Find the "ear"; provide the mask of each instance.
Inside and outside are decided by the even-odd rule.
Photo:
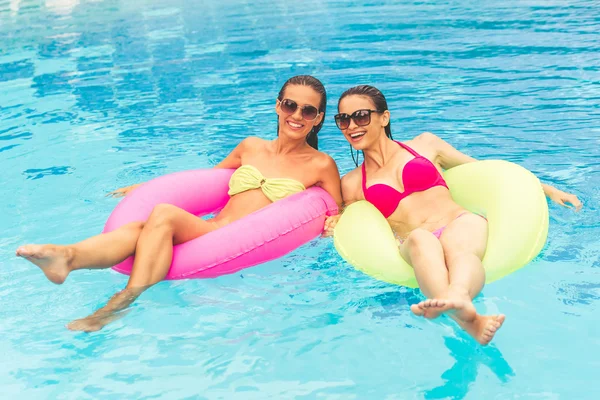
[[[324,113],[320,112],[318,116],[313,122],[313,126],[315,126],[319,125],[322,121],[324,117]]]
[[[387,110],[382,113],[382,126],[385,127],[389,125],[390,121],[390,114],[389,110]]]
[[[275,110],[277,112],[279,111],[280,107],[280,100],[278,99],[276,99]]]

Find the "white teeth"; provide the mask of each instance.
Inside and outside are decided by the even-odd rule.
[[[355,133],[350,135],[351,137],[352,138],[356,138],[364,135],[366,133],[364,132],[357,132],[359,133]]]
[[[295,123],[288,121],[288,124],[291,126],[295,128],[299,128],[303,126],[300,124]]]

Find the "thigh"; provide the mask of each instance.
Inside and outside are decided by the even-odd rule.
[[[175,245],[183,243],[201,236],[218,228],[218,226],[211,220],[204,220],[182,209],[175,206],[171,206],[168,211],[169,215],[169,221],[173,234],[173,244]]]
[[[474,254],[481,260],[485,254],[487,246],[488,232],[488,221],[476,214],[469,213],[462,216],[451,222],[445,229],[439,239],[443,247],[445,256],[449,260],[454,256],[460,254]]]

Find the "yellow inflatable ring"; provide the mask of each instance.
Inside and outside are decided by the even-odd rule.
[[[464,164],[444,172],[444,177],[456,202],[469,211],[486,216],[489,222],[488,246],[483,260],[487,283],[494,281],[517,270],[529,263],[541,250],[547,238],[549,220],[547,203],[539,180],[529,171],[513,163],[495,160]],[[338,222],[334,232],[334,244],[339,254],[354,267],[378,279],[391,283],[414,288],[419,287],[412,268],[400,255],[396,241],[390,226],[381,213],[372,205],[365,201],[359,201],[348,206]]]

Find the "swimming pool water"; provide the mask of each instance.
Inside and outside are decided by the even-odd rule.
[[[360,4],[336,0],[294,2],[267,0],[248,1],[150,0],[135,2],[111,0],[12,0],[0,2],[0,300],[0,398],[86,398],[363,399],[462,398],[475,399],[594,399],[600,396],[597,372],[600,367],[600,214],[597,201],[600,191],[600,15],[596,1],[371,1]],[[171,172],[213,166],[247,135],[275,137],[274,99],[281,85],[290,75],[312,73],[324,82],[329,93],[327,121],[320,135],[320,147],[334,157],[343,174],[353,167],[348,146],[332,121],[338,96],[348,87],[367,82],[380,88],[389,99],[394,137],[403,140],[424,131],[434,132],[464,152],[482,159],[501,158],[522,164],[547,182],[577,194],[586,205],[580,214],[552,205],[549,241],[541,256],[524,269],[486,287],[475,303],[481,312],[504,312],[508,319],[490,347],[479,347],[446,318],[434,323],[411,316],[408,305],[420,300],[419,292],[378,282],[356,271],[338,257],[330,240],[317,240],[281,260],[215,279],[161,283],[145,294],[124,319],[95,334],[71,333],[63,325],[92,312],[125,284],[126,277],[110,271],[75,272],[62,287],[48,283],[38,269],[13,256],[17,245],[29,242],[70,243],[99,232],[116,201],[103,196],[112,189]]]

